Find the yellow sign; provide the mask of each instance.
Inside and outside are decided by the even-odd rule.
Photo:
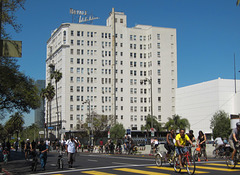
[[[5,40],[0,40],[0,56],[9,57],[20,57],[18,58],[22,57],[22,41]]]

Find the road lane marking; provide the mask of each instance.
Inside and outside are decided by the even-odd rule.
[[[227,165],[225,164],[217,164],[211,163],[207,163],[203,165],[209,165],[218,166],[222,166],[227,167]],[[236,167],[239,167],[239,165],[236,165]]]
[[[105,173],[107,172],[93,171],[82,171],[81,173],[89,174],[94,175],[115,175],[117,174]]]
[[[147,175],[171,175],[169,174],[161,173],[149,171],[135,169],[125,168],[118,168],[113,170],[128,172],[131,173],[135,173]]]
[[[225,171],[232,172],[236,172],[240,171],[240,169],[233,169],[223,168],[215,167],[201,166],[196,166],[197,169],[205,169],[210,170]]]
[[[98,162],[98,160],[88,159],[88,161],[94,162]]]
[[[173,166],[172,168],[170,167],[162,167],[152,166],[148,166],[145,168],[159,169],[163,170],[174,171]],[[208,173],[210,172],[199,171],[195,171],[195,174],[201,174]],[[187,170],[186,169],[182,169],[181,172],[187,172]]]
[[[139,165],[133,164],[127,164],[123,165],[110,166],[100,167],[96,167],[88,168],[70,169],[58,171],[47,172],[39,173],[36,174],[40,175],[45,175],[49,174],[64,173],[77,172],[86,171],[95,170],[110,169],[116,168],[129,167],[139,167],[152,166],[155,164],[137,164]]]
[[[112,162],[112,164],[122,164],[125,165],[123,164],[129,165],[129,163],[116,162]]]

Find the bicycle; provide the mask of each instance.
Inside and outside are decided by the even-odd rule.
[[[32,171],[36,171],[37,170],[38,160],[38,153],[36,151],[32,151],[34,152],[31,152],[32,156],[32,160],[31,169]]]
[[[175,151],[171,151],[170,156],[167,157],[166,152],[160,152],[158,148],[156,148],[156,152],[157,152],[155,156],[155,162],[158,167],[162,166],[162,163],[167,163],[167,162],[171,165],[169,166],[173,166],[173,162],[175,155]]]
[[[195,159],[194,156],[191,155],[189,149],[191,149],[191,146],[186,146],[188,149],[188,151],[182,155],[182,165],[187,167],[186,168],[186,169],[189,175],[193,175],[195,172],[196,167],[195,163]],[[174,167],[175,172],[180,173],[182,168],[180,166],[180,161],[178,156],[175,156],[174,159],[174,163],[173,161]]]
[[[240,151],[239,153],[240,145],[238,144],[236,144],[236,152],[233,159],[234,164],[232,166],[230,159],[231,159],[231,155],[229,156],[227,156],[226,161],[227,167],[232,169],[236,167],[235,166],[239,163],[237,162],[240,162]]]
[[[63,153],[60,149],[57,162],[57,166],[59,169],[63,169],[64,167],[64,160],[63,155],[64,157],[64,151]]]

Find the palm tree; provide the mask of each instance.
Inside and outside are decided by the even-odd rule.
[[[53,98],[55,95],[55,91],[53,85],[50,83],[49,82],[47,86],[44,90],[43,88],[41,92],[41,97],[45,99],[47,99],[47,139],[48,137],[48,112],[49,114],[50,126],[51,128],[51,102]]]
[[[55,70],[55,72],[54,70],[52,74],[51,72],[51,79],[53,79],[54,77],[55,81],[55,85],[56,89],[55,87],[56,97],[56,101],[57,115],[57,129],[58,127],[57,131],[58,133],[57,134],[57,138],[59,135],[59,120],[58,105],[57,90],[57,83],[61,80],[62,76],[62,74],[59,70]]]
[[[9,135],[10,136],[12,136],[15,132],[17,135],[17,139],[18,137],[18,133],[23,130],[24,119],[23,118],[24,116],[18,112],[14,113],[16,114],[11,115],[9,120],[7,121],[5,125],[5,129],[6,129]]]
[[[175,131],[184,128],[182,129],[188,128],[188,129],[190,128],[190,124],[189,121],[185,118],[181,118],[181,116],[177,115],[173,115],[172,118],[168,117],[168,121],[165,125],[166,129],[169,130],[174,129]]]

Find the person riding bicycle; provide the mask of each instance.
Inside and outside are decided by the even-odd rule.
[[[236,145],[239,144],[240,144],[240,122],[237,122],[236,124],[236,128],[232,130],[232,132],[229,138],[229,142],[231,147],[233,150],[231,157],[231,161],[230,159],[232,165],[234,164],[233,160],[234,156],[236,153]]]
[[[214,144],[212,144],[216,146],[215,147],[214,151],[216,151],[216,155],[218,155],[218,153],[220,149],[220,148],[224,148],[225,146],[225,145],[221,137],[217,137],[214,141]]]
[[[41,166],[43,171],[45,170],[46,163],[47,159],[48,145],[46,143],[45,144],[43,140],[40,140],[40,144],[36,147],[39,149],[40,156],[39,154]]]
[[[164,145],[164,146],[167,151],[167,152],[166,156],[169,157],[172,151],[173,153],[175,149],[174,143],[175,145],[174,141],[175,143],[175,132],[173,128],[172,130],[171,128],[170,133],[168,133],[166,137],[167,141]]]
[[[188,150],[186,146],[187,140],[194,148],[195,144],[194,146],[192,142],[190,139],[186,133],[185,135],[185,129],[180,129],[180,133],[176,135],[176,136],[175,140],[176,138],[175,147],[176,153],[179,157],[180,168],[184,168],[183,167],[181,159],[182,161],[182,155],[186,153]]]
[[[103,143],[102,138],[99,142],[100,150],[100,152],[103,152]]]
[[[203,153],[205,158],[205,161],[208,161],[206,151],[206,136],[200,129],[199,134],[197,141],[198,145],[201,149],[201,151],[202,152],[198,153],[198,161],[202,161],[200,159],[201,153]]]
[[[28,156],[30,152],[31,148],[31,144],[29,139],[27,139],[24,147],[25,155],[25,159],[28,160]]]

